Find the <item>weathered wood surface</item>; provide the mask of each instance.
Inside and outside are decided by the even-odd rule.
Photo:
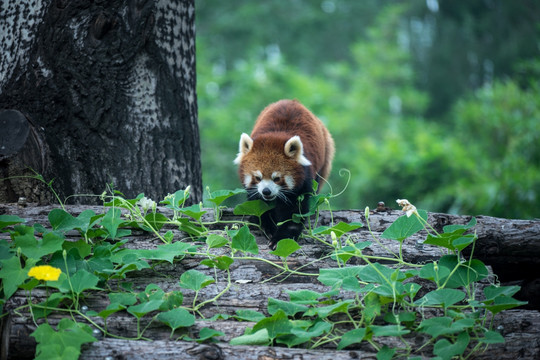
[[[212,322],[198,320],[195,326],[188,328],[189,336],[196,337],[202,327],[210,327],[225,332],[216,345],[200,345],[190,342],[169,340],[170,328],[154,322],[143,335],[156,341],[130,341],[107,338],[84,347],[82,359],[107,358],[149,359],[154,358],[177,358],[182,353],[182,358],[253,359],[301,358],[308,359],[375,358],[375,352],[367,346],[348,351],[337,351],[329,349],[315,350],[235,346],[227,344],[230,339],[243,334],[245,327],[254,324],[229,320]],[[275,267],[260,261],[241,260],[231,265],[231,278],[234,285],[219,300],[201,309],[202,314],[207,318],[219,313],[231,315],[238,309],[249,309],[266,312],[268,297],[289,300],[285,290],[309,289],[321,292],[329,289],[316,281],[316,277],[296,276],[272,278],[279,274]],[[540,221],[511,220],[486,217],[477,217],[478,223],[475,229],[479,237],[474,254],[488,257],[507,256],[517,260],[520,254],[526,266],[538,263],[540,240]],[[506,343],[490,346],[486,353],[476,355],[477,359],[497,358],[504,359],[532,359],[540,357],[540,313],[532,310],[512,310],[499,315],[495,321],[507,339]],[[179,290],[178,279],[185,270],[196,269],[213,276],[213,271],[199,264],[201,259],[189,257],[173,264],[161,264],[157,268],[159,275],[149,269],[129,274],[129,280],[133,282],[136,290],[141,291],[150,283],[157,284],[165,291]],[[36,328],[28,314],[11,314],[9,320],[4,318],[3,338],[9,346],[10,358],[29,358],[33,356],[35,344],[29,334]],[[317,274],[319,268],[332,266],[332,261],[322,260],[313,265],[305,265],[328,254],[329,248],[321,243],[301,239],[302,250],[289,258],[289,266],[294,269],[299,268],[304,272]],[[405,243],[403,254],[406,261],[420,263],[439,258],[442,251],[431,246],[418,244],[424,238],[420,235],[414,236]],[[47,216],[53,207],[0,205],[0,214],[15,214],[26,219],[28,223],[48,224]],[[127,337],[136,337],[133,317],[124,312],[119,312],[109,318],[107,324],[111,333]],[[402,212],[397,210],[370,214],[371,231],[378,237]],[[320,224],[329,224],[331,216],[334,221],[359,222],[365,223],[364,211],[338,211],[331,213],[321,212]],[[438,231],[448,224],[467,224],[471,217],[431,213],[428,220]],[[162,242],[146,233],[134,232],[126,246],[137,248],[153,248]],[[95,293],[84,300],[90,310],[100,311],[109,304],[105,293]],[[216,283],[200,291],[199,299],[210,299],[225,287],[225,277],[219,276]],[[10,311],[27,302],[26,295],[19,290],[4,307]],[[259,235],[260,256],[271,261],[279,262],[278,258],[269,254],[265,239]],[[75,215],[90,207],[97,213],[103,212],[105,208],[98,206],[69,206],[67,211]],[[359,241],[372,240],[369,231],[364,227],[354,232],[353,237]],[[397,242],[381,239],[382,243],[391,251],[397,252]],[[44,291],[34,290],[32,294],[34,302],[43,301]],[[387,255],[375,242],[371,248],[372,254]],[[193,293],[183,290],[185,304],[193,302]],[[222,215],[224,220],[239,220],[229,210]],[[50,315],[48,321],[54,325],[59,319],[59,315]],[[211,221],[213,217],[210,211],[203,220]],[[173,229],[178,240],[183,235]],[[95,318],[98,325],[103,324],[100,318]],[[174,335],[180,336],[183,332],[178,330]],[[244,284],[238,280],[250,280]],[[77,234],[73,233],[73,239],[77,239]]]
[[[256,359],[260,360],[287,359],[320,360],[362,359],[376,360],[376,352],[370,349],[337,351],[333,350],[327,350],[291,349],[276,347],[244,346],[232,346],[226,343],[206,345],[195,344],[191,342],[158,340],[153,342],[141,342],[107,339],[87,346],[84,352],[84,359],[104,359],[109,356],[113,359],[121,358],[130,359],[178,359],[180,353],[182,359]],[[540,314],[536,312],[514,310],[502,315],[495,326],[505,326],[504,332],[506,340],[504,344],[493,345],[485,352],[476,354],[474,359],[481,360],[493,360],[538,359],[540,354]]]

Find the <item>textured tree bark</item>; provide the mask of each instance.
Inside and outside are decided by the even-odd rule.
[[[24,114],[42,135],[49,150],[50,161],[42,173],[46,179],[55,179],[54,186],[65,196],[75,194],[101,194],[109,183],[130,197],[142,192],[156,200],[191,184],[193,201],[201,200],[202,184],[196,98],[194,0],[167,1],[131,0],[89,1],[80,0],[26,1],[2,1],[0,21],[0,109],[12,109]],[[10,194],[14,196],[28,196],[30,201],[41,200],[26,194]]]
[[[29,178],[45,171],[50,161],[48,147],[44,140],[42,132],[21,113],[15,110],[0,110],[0,144],[0,179],[4,179],[0,183],[0,203],[10,203],[19,202],[23,205],[29,199],[42,203],[52,201],[53,195],[44,183]]]
[[[254,324],[231,319],[220,321],[197,320],[195,325],[185,330],[177,329],[175,337],[185,334],[195,339],[202,328],[207,327],[224,332],[225,336],[219,338],[219,344],[201,345],[190,342],[170,340],[170,329],[155,322],[143,334],[155,342],[117,340],[109,338],[84,346],[81,359],[114,358],[178,358],[180,353],[184,359],[210,358],[223,359],[264,359],[287,358],[320,359],[377,358],[374,350],[367,345],[347,351],[292,349],[228,345],[231,339],[243,334],[246,327]],[[214,303],[205,306],[200,310],[206,319],[218,314],[233,315],[239,308],[266,312],[269,297],[288,301],[287,289],[305,289],[322,292],[330,289],[310,277],[294,276],[274,278],[280,271],[263,261],[236,260],[230,268],[233,286]],[[478,216],[478,222],[474,229],[478,235],[475,254],[484,254],[494,239],[499,239],[499,246],[505,252],[492,252],[493,259],[503,263],[505,255],[518,260],[521,253],[525,263],[530,265],[540,257],[540,220],[513,220]],[[506,343],[490,345],[486,352],[476,354],[474,359],[534,359],[540,357],[540,313],[536,310],[520,309],[499,313],[494,319],[494,327],[506,337]],[[33,357],[36,342],[28,335],[36,329],[30,313],[13,310],[28,303],[27,294],[20,289],[5,305],[3,309],[11,315],[3,318],[1,338],[6,357],[21,359]],[[184,272],[192,268],[214,277],[214,271],[200,264],[202,258],[187,257],[172,264],[160,264],[152,271],[140,271],[127,274],[136,291],[141,291],[149,284],[157,284],[166,292],[178,290],[178,278]],[[330,259],[316,261],[328,254],[329,248],[317,242],[300,239],[302,250],[287,259],[289,268],[317,274],[319,268],[336,266]],[[403,245],[403,257],[407,262],[420,263],[440,258],[441,250],[428,245],[418,246],[425,236],[419,235],[409,238]],[[46,206],[21,208],[15,205],[0,205],[0,214],[18,215],[31,223],[48,224],[47,216],[54,207]],[[107,319],[107,328],[111,333],[134,338],[137,334],[133,316],[122,310]],[[378,237],[403,212],[390,210],[382,212],[372,212],[370,216],[371,232]],[[320,224],[328,224],[330,220],[367,223],[363,211],[350,211],[321,212]],[[427,221],[439,231],[446,225],[468,223],[471,217],[429,213]],[[125,246],[133,248],[154,248],[161,243],[150,233],[134,232]],[[197,299],[211,299],[225,288],[226,274],[219,274],[217,282],[201,290]],[[90,309],[98,312],[107,307],[109,300],[106,294],[97,292],[85,297],[84,302]],[[269,261],[281,261],[268,253],[267,240],[260,234],[256,237],[261,250],[259,255]],[[102,206],[75,206],[67,206],[67,211],[75,217],[87,208],[99,213],[104,211]],[[365,226],[353,232],[355,241],[369,241],[373,237]],[[36,303],[43,302],[46,293],[43,289],[33,289],[32,300]],[[383,245],[391,251],[397,252],[397,241],[380,239]],[[364,251],[383,256],[388,255],[376,244]],[[233,215],[231,211],[224,211],[223,220],[239,221],[241,217]],[[193,302],[194,293],[183,289],[185,305]],[[53,327],[62,318],[57,314],[51,314],[47,320]],[[214,217],[210,209],[202,221],[212,221]],[[177,229],[162,229],[174,231],[175,238],[182,238]],[[527,300],[531,302],[539,295],[537,290]],[[102,327],[104,322],[98,317],[92,320]],[[144,316],[142,326],[146,326],[151,316]],[[414,344],[421,344],[424,339],[419,336]],[[170,216],[166,209],[160,208],[160,212]],[[523,278],[537,275],[521,273]],[[73,232],[73,241],[81,237]]]

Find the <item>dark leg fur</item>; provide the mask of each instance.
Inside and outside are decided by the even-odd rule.
[[[304,218],[300,224],[292,221],[293,214],[304,214],[308,212],[309,208],[309,201],[310,195],[308,191],[299,205],[298,200],[298,194],[290,198],[289,199],[292,204],[288,204],[278,199],[275,208],[266,213],[261,217],[263,229],[271,238],[269,244],[270,249],[275,250],[278,242],[283,239],[288,238],[296,240],[300,235],[304,227]],[[282,222],[286,222],[278,226],[278,224]]]

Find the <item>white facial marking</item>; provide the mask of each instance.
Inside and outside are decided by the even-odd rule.
[[[275,199],[280,190],[280,186],[274,183],[272,180],[264,179],[257,185],[257,189],[259,193],[263,198],[265,200],[270,201]]]
[[[260,181],[263,178],[262,173],[263,172],[256,170],[258,171],[254,171],[253,174],[256,179]]]
[[[287,186],[288,189],[292,190],[294,188],[295,184],[294,178],[292,176],[288,175],[286,175],[285,178],[285,182]]]
[[[244,177],[244,184],[246,188],[250,185],[252,180],[252,176],[248,174],[247,173]]]

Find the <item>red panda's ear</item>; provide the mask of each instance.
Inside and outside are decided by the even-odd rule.
[[[311,162],[304,156],[303,149],[303,145],[301,140],[299,136],[294,136],[288,140],[285,145],[284,148],[285,155],[289,157],[297,160],[301,165],[306,166],[310,166]]]
[[[244,132],[241,136],[239,144],[239,153],[238,153],[236,158],[234,161],[235,164],[239,164],[241,161],[244,155],[246,155],[251,149],[253,145],[253,141],[250,137],[250,136],[245,133]]]

